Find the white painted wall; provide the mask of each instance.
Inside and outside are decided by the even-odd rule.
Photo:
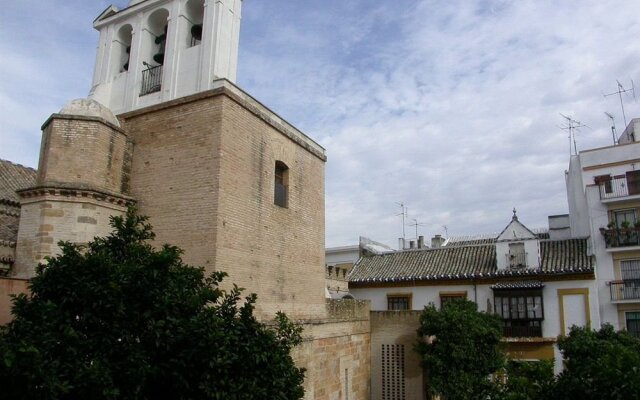
[[[212,89],[214,80],[224,78],[234,82],[236,78],[242,0],[205,0],[204,4],[202,41],[198,46],[188,47],[191,23],[188,17],[187,0],[147,0],[143,2],[136,3],[112,16],[96,22],[94,26],[100,33],[92,87],[89,97],[108,107],[116,114],[207,90]],[[170,13],[167,21],[168,29],[163,68],[162,91],[140,97],[142,73],[147,67],[143,65],[143,61],[151,65],[157,65],[151,58],[155,50],[154,37],[158,32],[150,32],[149,17],[161,9],[165,9]],[[117,37],[121,27],[130,24],[133,29],[129,67],[128,71],[120,72],[121,59],[114,46],[121,47]]]
[[[607,226],[609,220],[607,204],[603,203],[600,197],[599,187],[594,184],[594,177],[601,175],[622,175],[626,172],[640,168],[640,141],[626,144],[582,151],[578,156],[572,156],[566,178],[567,182],[567,192],[571,223],[571,228],[573,236],[590,236],[591,253],[595,255],[596,261],[596,282],[598,294],[597,298],[599,314],[601,321],[610,323],[617,329],[624,329],[624,321],[620,321],[618,317],[617,306],[611,303],[609,282],[615,279],[612,255],[606,250],[605,241],[599,229]]]

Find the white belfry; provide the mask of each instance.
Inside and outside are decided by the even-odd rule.
[[[96,18],[93,25],[100,33],[92,87],[89,97],[108,107],[117,114],[211,89],[214,79],[225,78],[234,83],[236,77],[242,0],[131,0],[127,8],[120,10],[113,6],[109,7]]]

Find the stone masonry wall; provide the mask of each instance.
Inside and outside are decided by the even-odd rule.
[[[385,398],[421,399],[423,395],[423,378],[419,355],[413,349],[416,342],[420,311],[373,311],[371,315],[371,399],[382,399],[385,391]],[[405,393],[400,397],[394,397],[394,393]],[[404,357],[398,356],[400,348]]]
[[[304,383],[306,400],[322,400],[369,399],[370,393],[369,375],[370,367],[370,345],[369,302],[352,300],[327,300],[328,318],[324,320],[308,321],[303,324],[305,341],[292,352],[297,365],[307,369]]]
[[[287,129],[270,121],[268,113],[260,109],[254,99],[242,99],[224,90],[206,93],[119,116],[135,143],[131,179],[133,196],[137,199],[142,214],[150,215],[159,243],[170,242],[184,249],[186,262],[229,273],[227,280],[258,294],[258,315],[270,320],[276,311],[282,310],[294,318],[322,318],[324,314],[324,161],[282,132]],[[273,204],[275,160],[281,160],[289,166],[289,205],[286,209]]]
[[[126,209],[124,205],[116,205],[86,197],[80,193],[64,195],[59,194],[49,194],[32,199],[28,199],[23,202],[16,251],[16,262],[11,272],[11,277],[28,278],[34,276],[36,265],[44,261],[44,257],[57,255],[59,252],[58,241],[69,241],[75,243],[86,243],[90,241],[96,236],[104,236],[112,231],[109,222],[110,215],[123,215]]]
[[[11,321],[12,317],[11,312],[11,307],[12,305],[10,296],[22,293],[28,293],[27,286],[28,282],[26,280],[18,279],[13,279],[1,277],[0,280],[0,326],[6,324]]]
[[[95,188],[105,190],[111,193],[126,193],[128,179],[125,166],[130,145],[126,136],[123,131],[114,126],[98,120],[85,117],[54,114],[44,126],[41,152],[36,185],[59,186],[60,184],[77,188]]]

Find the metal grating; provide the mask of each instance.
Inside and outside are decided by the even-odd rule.
[[[405,380],[405,352],[404,345],[390,345],[382,344],[382,400],[404,400],[406,395]]]

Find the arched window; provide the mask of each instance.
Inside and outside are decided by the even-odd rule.
[[[149,16],[146,30],[149,36],[145,44],[145,51],[141,52],[143,53],[142,62],[146,68],[142,72],[142,79],[140,93],[141,96],[160,91],[162,86],[163,72],[162,66],[164,62],[167,36],[169,12],[162,8],[155,11]]]
[[[189,23],[189,27],[187,36],[187,47],[191,47],[200,44],[202,37],[203,28],[204,10],[204,0],[189,0],[186,5],[185,10],[185,17]]]
[[[153,43],[150,47],[150,55],[154,62],[160,65],[164,65],[164,58],[168,25],[167,25],[169,14],[167,10],[163,9],[158,9],[149,16],[148,23],[148,30],[153,38]]]
[[[281,161],[275,161],[275,170],[274,193],[274,204],[275,204],[281,207],[288,207],[288,189],[289,169],[286,164]]]
[[[119,73],[129,71],[129,66],[132,38],[132,33],[133,29],[131,25],[126,24],[119,29],[112,47],[114,64],[113,69],[115,75]]]

